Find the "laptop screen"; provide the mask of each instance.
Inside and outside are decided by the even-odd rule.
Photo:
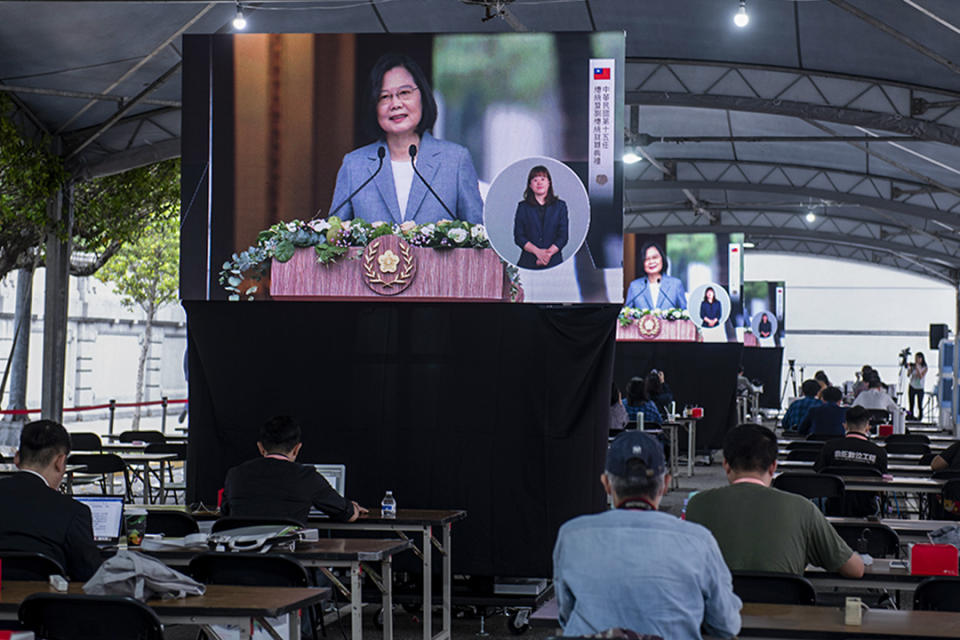
[[[94,540],[98,542],[116,542],[120,535],[124,507],[123,496],[82,496],[75,499],[91,508]]]
[[[345,465],[339,464],[312,464],[316,471],[322,475],[336,492],[342,496],[345,496]]]

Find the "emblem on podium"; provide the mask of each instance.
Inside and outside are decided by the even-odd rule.
[[[660,318],[652,314],[648,314],[640,318],[637,324],[640,335],[645,338],[654,338],[660,334],[662,326]]]
[[[372,291],[380,295],[396,295],[408,287],[416,276],[416,261],[409,244],[396,235],[384,235],[367,244],[362,254],[362,275],[365,283]]]

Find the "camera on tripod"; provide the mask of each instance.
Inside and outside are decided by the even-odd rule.
[[[899,363],[901,367],[909,367],[908,360],[912,350],[908,347],[899,352],[900,363]]]

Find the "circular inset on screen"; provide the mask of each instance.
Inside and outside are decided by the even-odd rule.
[[[776,335],[778,328],[778,322],[776,317],[771,311],[762,311],[755,314],[751,319],[751,327],[753,332],[756,337],[761,339],[766,338],[770,338]]]
[[[688,304],[688,311],[693,322],[698,326],[704,329],[710,329],[723,326],[730,314],[731,304],[729,296],[725,289],[719,284],[711,282],[697,287],[690,294]]]
[[[483,221],[492,247],[504,261],[524,269],[540,270],[555,267],[576,254],[586,238],[590,220],[590,206],[588,194],[577,174],[562,162],[548,157],[530,157],[515,162],[503,169],[492,181],[484,204]]]

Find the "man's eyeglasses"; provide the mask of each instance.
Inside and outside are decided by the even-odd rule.
[[[386,105],[391,103],[394,97],[398,98],[402,103],[409,103],[414,97],[415,92],[420,90],[416,87],[403,86],[394,92],[387,92],[381,93],[378,99],[378,105]]]

